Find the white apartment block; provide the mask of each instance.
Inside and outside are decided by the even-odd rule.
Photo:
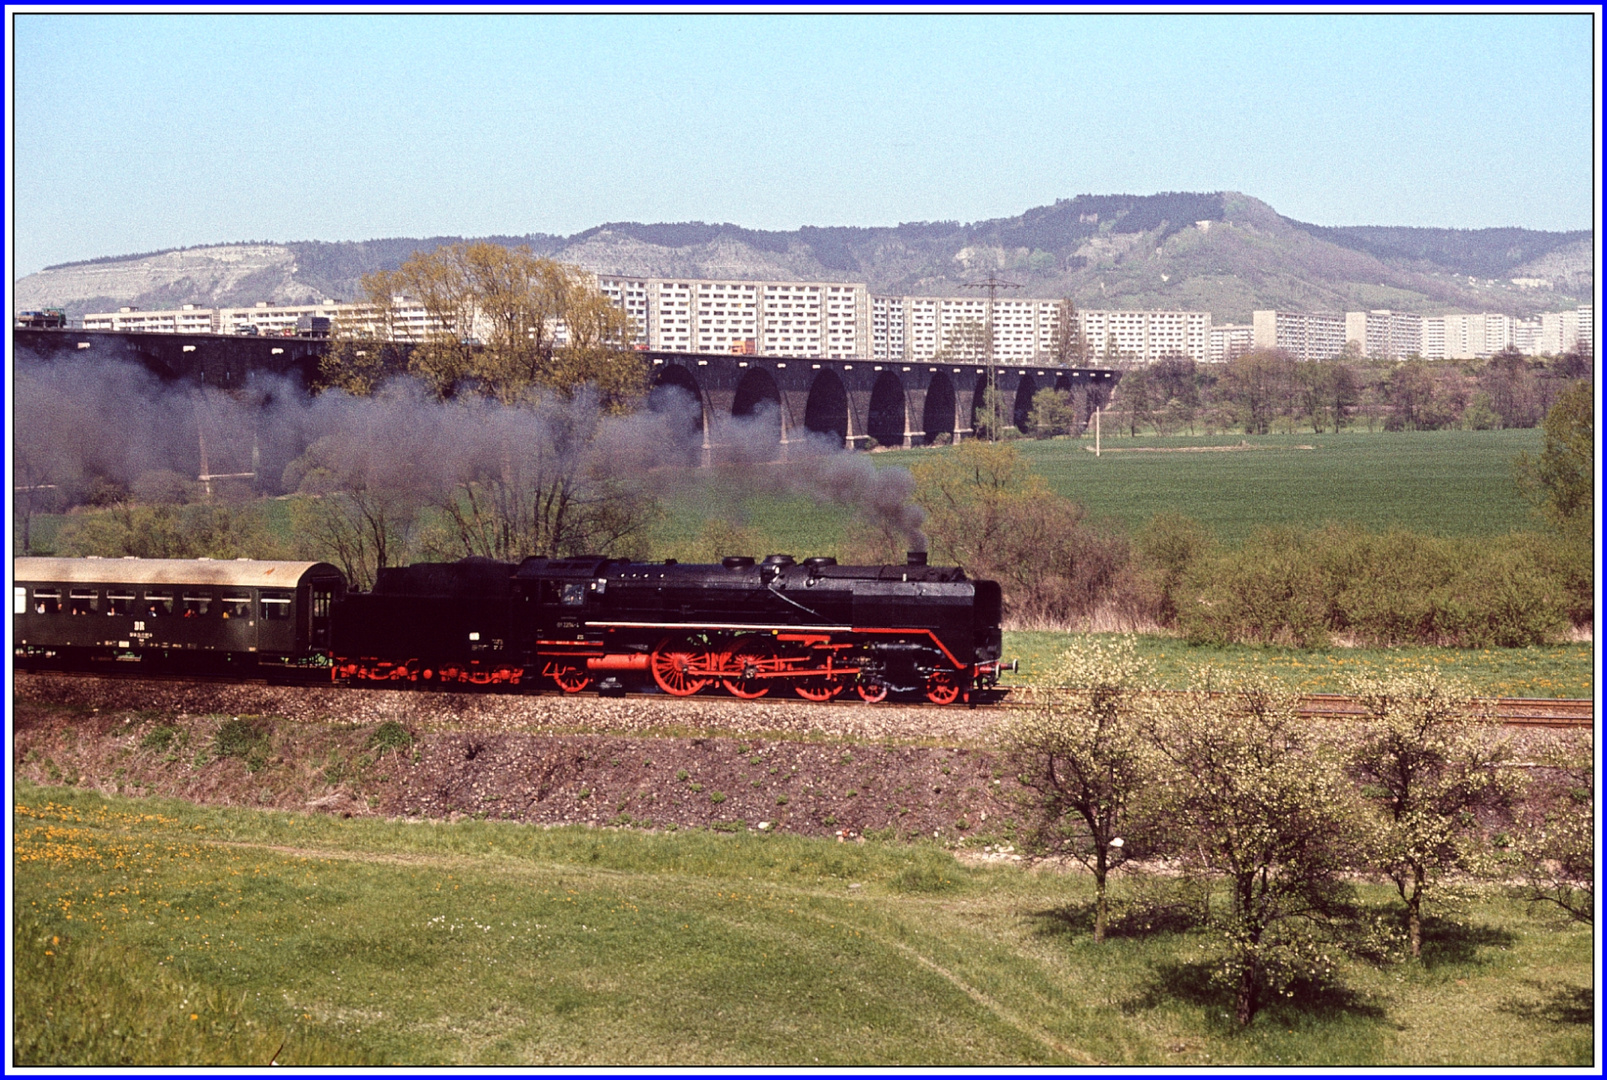
[[[1208,361],[1212,363],[1221,363],[1229,361],[1253,348],[1253,328],[1251,324],[1222,324],[1211,326]]]
[[[872,358],[923,362],[942,352],[971,362],[985,357],[985,328],[992,322],[992,356],[1002,362],[1043,362],[1054,353],[1063,306],[1061,299],[995,299],[990,316],[989,303],[983,298],[872,297],[871,340]],[[1078,311],[1076,318],[1091,361],[1128,359],[1146,362],[1172,356],[1187,356],[1203,363],[1211,358],[1212,324],[1208,311]]]
[[[1209,312],[1186,311],[1086,310],[1078,312],[1082,335],[1089,347],[1089,358],[1107,362],[1126,360],[1149,362],[1172,356],[1185,356],[1200,362],[1211,360],[1212,324]]]
[[[1346,338],[1346,321],[1344,315],[1336,312],[1290,312],[1258,309],[1252,313],[1252,335],[1255,348],[1276,348],[1288,352],[1297,360],[1306,361],[1330,359],[1343,351]]]
[[[693,338],[693,351],[703,353],[730,353],[734,345],[743,349],[744,343],[757,340],[759,323],[759,293],[761,282],[698,281],[694,303],[695,323]]]
[[[1512,324],[1512,345],[1523,355],[1538,355],[1540,351],[1540,343],[1542,331],[1542,324],[1539,318],[1530,319],[1513,319]]]
[[[905,298],[872,296],[870,300],[871,319],[870,324],[871,357],[875,359],[897,359],[905,357],[908,326],[907,305]]]
[[[649,348],[661,351],[682,352],[693,352],[696,283],[692,281],[655,281],[649,283],[650,306],[646,330]]]
[[[1423,338],[1423,320],[1420,314],[1387,310],[1373,310],[1361,312],[1347,312],[1345,316],[1346,344],[1356,343],[1365,357],[1384,359],[1397,359],[1421,353]]]
[[[989,305],[984,298],[944,298],[938,302],[938,332],[940,349],[954,359],[970,361],[986,358],[985,330]]]
[[[645,279],[598,277],[598,290],[617,307],[624,311],[630,320],[632,329],[630,344],[644,348],[650,348],[648,334],[650,303],[650,283]]]
[[[123,307],[118,312],[86,314],[83,319],[84,330],[108,330],[125,332],[222,333],[230,334],[248,332],[253,326],[259,334],[277,336],[288,330],[294,332],[298,320],[307,314],[333,318],[344,306],[328,300],[317,304],[281,306],[259,300],[253,307],[223,308],[203,308],[190,304],[174,310],[143,311],[134,307]]]
[[[1477,359],[1489,357],[1512,343],[1512,321],[1509,316],[1493,313],[1442,315],[1444,326],[1444,350],[1439,359]]]
[[[762,287],[763,297],[763,318],[757,333],[757,350],[760,355],[791,357],[824,356],[824,287],[817,284],[796,284],[764,283]]]
[[[1421,326],[1421,337],[1420,356],[1425,359],[1436,360],[1445,358],[1446,341],[1445,320],[1443,316],[1424,317]]]
[[[1539,352],[1556,356],[1569,351],[1581,342],[1588,343],[1594,349],[1593,305],[1586,304],[1571,311],[1544,313],[1540,316],[1541,330],[1539,338]]]
[[[831,359],[866,357],[869,339],[870,307],[868,288],[862,285],[826,285],[824,318],[825,348],[823,355]]]
[[[940,336],[940,312],[942,301],[934,298],[914,297],[905,300],[908,317],[906,337],[907,359],[930,359],[945,345]],[[891,356],[887,359],[898,359]]]

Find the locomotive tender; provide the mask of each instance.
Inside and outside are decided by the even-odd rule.
[[[242,581],[265,576],[247,564],[150,560],[16,560],[18,666],[93,666],[96,661],[132,659],[158,666],[195,666],[202,656],[231,671],[271,665],[285,671],[328,668],[334,680],[359,684],[472,685],[614,691],[633,683],[683,697],[714,687],[748,700],[787,689],[808,700],[825,701],[851,690],[870,703],[898,693],[947,705],[996,684],[1001,669],[1000,590],[995,582],[969,579],[960,568],[927,566],[924,553],[912,553],[903,566],[840,566],[831,558],[730,557],[717,564],[642,563],[601,557],[529,558],[516,565],[482,558],[381,569],[371,593],[346,592],[338,572],[326,564],[272,564],[281,581],[299,566],[285,615],[294,630],[295,650],[247,648],[203,609],[190,640],[175,645],[172,634],[136,637],[134,631],[84,646],[70,639],[75,620],[34,608],[60,599],[69,577],[84,592],[134,594],[124,579],[155,577],[158,571],[134,563],[166,563],[156,596],[199,596],[221,567],[235,567]],[[139,601],[152,594],[141,584]]]

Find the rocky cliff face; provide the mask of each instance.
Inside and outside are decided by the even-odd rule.
[[[16,285],[17,305],[22,309],[61,307],[73,314],[94,310],[116,310],[119,306],[133,305],[148,309],[175,307],[188,303],[210,307],[250,304],[264,299],[282,303],[314,302],[328,298],[322,290],[298,280],[296,252],[282,245],[224,245],[167,252],[133,259],[67,265],[24,277]]]
[[[1078,196],[1010,218],[972,223],[914,223],[882,228],[805,228],[785,233],[743,229],[734,225],[613,223],[571,236],[492,237],[602,273],[662,277],[865,282],[879,294],[958,295],[966,283],[995,272],[1023,286],[1015,295],[1071,298],[1081,307],[1205,309],[1219,321],[1247,321],[1252,308],[1346,309],[1389,308],[1427,313],[1492,310],[1525,315],[1584,302],[1593,288],[1590,235],[1514,229],[1470,230],[1318,227],[1291,221],[1261,201],[1238,193],[1171,193],[1152,196]],[[130,305],[147,308],[350,299],[360,295],[362,275],[459,237],[348,243],[296,242],[277,245],[223,245],[49,268],[16,283],[20,308],[63,307],[73,316]]]

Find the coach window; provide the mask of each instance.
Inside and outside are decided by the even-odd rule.
[[[61,606],[61,594],[60,589],[34,589],[35,614],[56,614],[60,612]]]
[[[146,617],[158,618],[169,616],[173,613],[173,594],[169,592],[155,592],[147,591],[144,596],[143,612]]]
[[[136,598],[132,591],[122,590],[117,591],[108,590],[106,597],[108,615],[126,616],[133,613],[133,608]]]
[[[250,616],[252,601],[251,597],[242,595],[230,596],[226,595],[221,598],[222,610],[222,617],[226,619],[248,619]]]
[[[184,594],[182,598],[183,602],[183,618],[195,618],[204,616],[208,614],[212,598],[210,594],[200,594]]]
[[[98,592],[93,590],[72,589],[69,595],[69,612],[73,615],[83,615],[96,613],[98,606]]]
[[[260,594],[263,619],[276,621],[290,619],[292,598],[289,593],[264,590]]]

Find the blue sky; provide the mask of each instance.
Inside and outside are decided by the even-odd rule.
[[[19,14],[12,21],[14,268],[19,276],[61,261],[186,245],[234,241],[575,232],[608,221],[723,221],[767,229],[1001,217],[1082,193],[1236,190],[1264,199],[1282,214],[1315,223],[1590,229],[1596,200],[1593,27],[1589,14],[629,14]]]

